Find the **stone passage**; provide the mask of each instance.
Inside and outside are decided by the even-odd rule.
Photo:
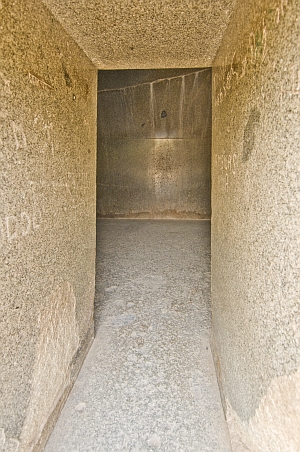
[[[126,451],[134,452],[159,451],[229,452],[231,448],[222,409],[209,342],[211,318],[210,309],[210,221],[144,220],[101,220],[98,224],[98,252],[96,282],[96,339],[46,448],[46,452],[105,452]]]

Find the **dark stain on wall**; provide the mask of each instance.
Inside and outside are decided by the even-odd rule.
[[[67,87],[71,88],[73,85],[72,80],[64,64],[63,63],[62,67],[65,80],[66,84]]]
[[[242,158],[243,162],[244,162],[248,161],[251,155],[254,148],[255,143],[255,139],[256,129],[258,127],[260,120],[260,113],[256,108],[252,108],[245,128],[244,130],[243,149],[243,154]]]

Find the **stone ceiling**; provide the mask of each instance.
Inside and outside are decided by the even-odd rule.
[[[237,0],[63,0],[43,0],[57,19],[99,69],[169,68],[210,67],[220,43],[235,4]]]

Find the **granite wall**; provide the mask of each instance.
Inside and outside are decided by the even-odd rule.
[[[300,450],[300,378],[299,231],[300,207],[299,198],[300,78],[300,3],[296,0],[242,0],[238,5],[214,62],[213,76],[212,215],[212,297],[214,354],[234,451],[288,452]]]
[[[96,105],[97,71],[39,0],[0,0],[1,23],[0,34],[1,49],[0,88],[1,105],[0,122],[0,243],[1,255],[0,352],[1,356],[0,389],[0,450],[9,452],[41,450],[54,421],[93,338],[93,317],[95,242]]]
[[[107,71],[99,71],[98,114],[97,213],[101,217],[196,218],[210,218],[211,154],[211,69],[195,69],[189,70],[126,71],[112,71],[110,77]]]

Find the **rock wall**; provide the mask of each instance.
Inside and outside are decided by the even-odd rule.
[[[1,46],[0,91],[1,102],[0,125],[0,222],[1,282],[0,351],[1,355],[0,410],[0,450],[9,452],[41,450],[93,338],[93,320],[95,241],[96,105],[97,73],[93,65],[42,4],[39,0],[0,1],[1,22],[0,35]]]
[[[193,0],[186,0],[182,2],[175,0],[143,2],[133,2],[129,0],[118,2],[112,2],[105,0],[95,0],[87,2],[80,0],[65,0],[61,2],[54,0],[43,0],[66,29],[99,69],[125,69],[140,68],[144,69],[200,67],[211,67],[212,62],[218,48],[236,2],[236,0],[204,0],[200,2]]]
[[[299,172],[300,52],[300,3],[296,0],[247,0],[239,2],[214,63],[213,74],[212,231],[212,297],[214,354],[231,434],[234,451],[287,452],[300,450],[300,391],[299,370],[300,358],[299,251]]]
[[[211,69],[201,70],[135,71],[120,71],[120,80],[124,80],[123,88],[109,88],[116,85],[116,72],[112,72],[111,80],[99,72],[98,113],[98,125],[97,214],[104,217],[197,218],[210,218],[211,106]],[[151,82],[145,81],[148,76]]]

